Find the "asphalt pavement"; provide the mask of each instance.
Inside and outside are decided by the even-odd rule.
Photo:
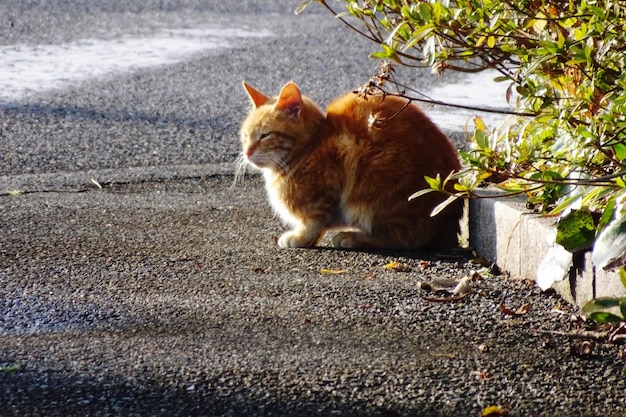
[[[327,239],[316,249],[279,250],[274,239],[283,229],[266,202],[261,178],[253,173],[235,181],[234,162],[240,150],[236,132],[249,103],[241,89],[242,78],[270,93],[292,78],[321,103],[364,82],[376,66],[366,57],[373,47],[347,30],[318,6],[301,16],[292,15],[299,1],[129,1],[25,2],[14,0],[0,3],[0,45],[62,43],[87,38],[115,38],[128,32],[142,37],[161,29],[223,25],[270,30],[272,37],[241,39],[237,45],[200,54],[179,63],[96,78],[61,89],[42,91],[0,106],[0,416],[477,416],[490,405],[507,408],[512,416],[625,416],[625,357],[618,346],[599,344],[588,357],[572,353],[572,340],[543,331],[569,331],[575,311],[552,292],[541,293],[532,283],[496,276],[473,262],[469,250],[432,253],[338,251],[329,247]],[[438,286],[473,275],[472,292],[458,301],[444,300]],[[425,72],[407,74],[418,87],[442,81]],[[528,304],[519,315],[507,314],[501,303],[513,310]]]

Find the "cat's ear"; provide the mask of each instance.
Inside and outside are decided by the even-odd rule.
[[[292,82],[288,82],[282,89],[279,95],[279,97],[274,109],[282,111],[286,113],[290,116],[294,118],[298,117],[303,104],[302,97],[300,90],[296,84]]]
[[[243,85],[247,93],[254,104],[255,107],[258,107],[266,103],[269,99],[268,97],[264,95],[244,81],[243,80]]]

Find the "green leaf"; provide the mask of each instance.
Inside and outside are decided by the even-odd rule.
[[[0,368],[0,371],[7,373],[11,373],[21,371],[22,369],[21,365],[17,364],[10,364],[12,365],[7,365]]]
[[[615,209],[615,198],[610,198],[607,202],[600,219],[598,223],[597,230],[600,231],[610,222],[613,217]],[[625,287],[626,289],[626,284]]]
[[[611,308],[619,306],[620,302],[618,298],[610,297],[599,297],[588,302],[582,307],[581,312],[584,314],[589,314],[593,312],[602,311]]]
[[[626,251],[626,217],[621,217],[610,222],[598,235],[595,242],[592,254],[592,261],[596,267],[608,269],[614,268],[622,266],[620,260]]]
[[[378,51],[371,54],[370,53],[370,58],[379,59],[389,59],[389,57],[387,53],[382,51]]]
[[[620,300],[620,306],[619,304],[621,314],[623,318],[626,318],[626,297],[622,297]]]
[[[621,267],[619,271],[620,280],[624,288],[626,289],[626,270],[623,268],[625,267]]]
[[[594,312],[589,314],[588,318],[601,324],[606,323],[610,323],[615,324],[620,323],[624,321],[624,319],[614,314],[606,312]]]
[[[487,149],[489,146],[489,138],[487,133],[483,130],[475,130],[474,136],[474,140],[480,149]]]
[[[420,2],[418,7],[420,16],[423,21],[428,22],[431,20],[432,16],[432,7],[429,3]]]
[[[557,227],[557,231],[556,242],[572,253],[589,248],[593,245],[596,230],[594,222],[590,212],[586,210],[572,210],[569,214],[559,220]]]
[[[621,143],[616,143],[618,144],[613,145],[613,149],[617,158],[621,160],[626,160],[626,145],[625,145]]]
[[[439,190],[441,187],[441,178],[439,174],[436,174],[438,175],[434,178],[427,176],[424,177],[427,183],[432,189]]]

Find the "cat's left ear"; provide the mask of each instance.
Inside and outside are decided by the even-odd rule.
[[[255,107],[258,107],[266,103],[269,99],[268,97],[264,95],[244,81],[243,80],[243,85],[250,98],[254,104]]]
[[[303,104],[302,97],[300,90],[296,84],[292,82],[288,82],[282,89],[279,95],[279,97],[274,109],[282,111],[286,113],[291,117],[296,118],[298,117]]]

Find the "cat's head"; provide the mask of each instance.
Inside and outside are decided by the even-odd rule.
[[[244,82],[244,87],[254,106],[250,113],[244,121],[240,132],[243,155],[247,162],[259,168],[265,168],[284,173],[289,171],[290,163],[306,149],[325,117],[321,110],[308,98],[302,95],[300,90],[296,84],[292,82],[287,83],[282,89],[277,97],[269,98]]]

